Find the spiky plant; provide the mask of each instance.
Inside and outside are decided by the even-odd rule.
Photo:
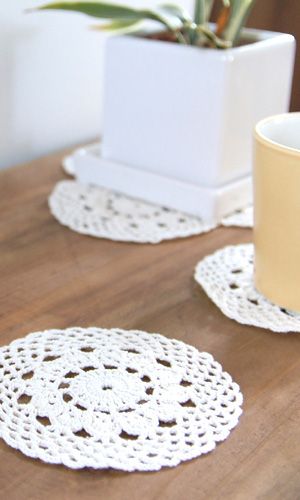
[[[200,46],[207,46],[222,49],[232,47],[238,42],[241,30],[244,25],[253,6],[255,0],[221,0],[222,6],[214,28],[208,23],[215,0],[195,0],[195,8],[193,17],[182,6],[175,4],[163,4],[151,9],[145,8],[134,8],[127,6],[112,4],[97,0],[93,1],[67,1],[47,4],[33,10],[62,10],[79,12],[95,18],[108,19],[107,23],[99,25],[99,29],[112,32],[132,32],[140,30],[142,21],[148,20],[155,21],[163,25],[165,31],[175,40],[179,43]]]

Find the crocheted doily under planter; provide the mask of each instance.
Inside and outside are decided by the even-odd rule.
[[[139,243],[158,243],[164,240],[182,238],[207,232],[216,226],[205,224],[201,219],[170,209],[150,204],[101,187],[81,184],[72,180],[67,181],[60,181],[55,187],[49,198],[49,205],[52,215],[62,224],[79,233],[101,238],[105,238],[116,241],[123,241]]]
[[[252,228],[253,226],[253,206],[249,206],[245,208],[237,211],[236,211],[232,214],[223,218],[222,221],[222,225],[228,227],[232,226],[246,228]]]
[[[220,225],[228,227],[232,226],[246,228],[253,228],[253,206],[249,206],[238,210],[227,216],[223,218]],[[72,155],[65,156],[62,160],[62,168],[64,172],[68,175],[73,177],[75,176],[74,159],[74,155],[79,155],[84,154],[84,148],[79,148],[74,151]],[[202,229],[202,224],[200,220],[198,233],[191,233],[194,234],[200,234],[207,231]],[[109,191],[112,196],[114,196],[114,191],[105,190]],[[184,215],[188,220],[191,216],[186,214]],[[127,196],[125,195],[122,197],[127,198]],[[214,229],[214,227],[210,227],[210,229]],[[160,206],[156,208],[161,209]]]
[[[82,185],[75,180],[59,181],[49,198],[49,205],[52,215],[63,225],[79,233],[96,237],[109,239],[115,241],[123,241],[139,243],[160,243],[161,241],[179,238],[183,238],[204,233],[216,228],[216,225],[208,224],[198,217],[189,215],[172,209],[155,205],[97,186]],[[251,227],[252,222],[252,208],[242,210],[223,219],[221,224],[228,226]]]
[[[242,324],[250,325],[271,330],[275,332],[300,332],[300,314],[279,307],[273,304],[257,291],[254,286],[253,277],[253,265],[254,249],[253,244],[243,244],[234,246],[228,246],[215,252],[215,253],[206,257],[198,263],[194,274],[195,279],[202,287],[210,298],[223,313],[228,317]]]
[[[218,442],[225,440],[236,425],[241,414],[242,396],[239,387],[210,354],[199,351],[190,345],[155,334],[117,329],[75,328],[63,330],[51,330],[33,333],[0,349],[0,435],[7,444],[29,456],[49,463],[62,464],[72,468],[113,468],[128,471],[140,470],[147,471],[158,470],[164,466],[173,466],[213,450]]]

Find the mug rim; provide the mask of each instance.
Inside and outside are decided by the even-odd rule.
[[[269,122],[279,119],[288,119],[288,117],[298,115],[300,120],[300,112],[296,111],[297,112],[289,112],[270,116],[259,121],[256,125],[254,129],[254,134],[256,139],[263,144],[264,144],[271,148],[297,157],[300,156],[300,150],[289,146],[284,145],[278,142],[272,140],[265,136],[260,129],[263,125]]]

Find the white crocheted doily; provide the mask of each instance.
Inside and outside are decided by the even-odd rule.
[[[227,216],[222,219],[221,225],[226,226],[232,226],[248,228],[253,228],[253,206],[248,206],[248,207],[238,210]],[[85,148],[79,148],[74,151],[72,155],[65,156],[62,160],[62,167],[65,173],[70,176],[75,176],[74,163],[74,156],[84,154]],[[114,196],[114,190],[105,190],[109,191],[112,196]],[[184,215],[188,220],[191,216],[186,214]],[[204,225],[198,218],[200,224],[200,228]],[[199,234],[202,232],[207,232],[202,230],[195,234]],[[161,207],[155,207],[159,210],[161,210]],[[208,230],[215,228],[210,226]]]
[[[73,164],[73,160],[72,156],[65,156],[62,160],[62,167],[65,173],[68,175],[73,177],[75,174],[74,166]]]
[[[235,320],[240,323],[268,329],[277,332],[300,332],[300,314],[295,313],[275,305],[270,302],[255,289],[253,281],[253,258],[254,250],[252,244],[241,244],[243,245],[228,246],[206,257],[198,263],[195,272],[195,280],[200,284],[211,299],[221,310],[228,317]]]
[[[209,231],[215,227],[205,223],[198,218],[170,209],[151,204],[101,187],[81,184],[72,180],[58,182],[49,198],[49,206],[52,214],[60,223],[82,234],[118,241],[125,241],[139,243],[158,243],[164,240],[187,237]]]
[[[203,353],[180,341],[168,339],[158,334],[148,334],[140,331],[108,330],[97,328],[70,328],[65,330],[52,330],[33,333],[0,349],[0,436],[11,446],[20,450],[26,455],[51,463],[63,464],[72,468],[112,468],[130,471],[137,470],[157,470],[164,466],[174,466],[182,461],[191,459],[214,449],[217,442],[224,440],[236,425],[241,414],[242,395],[238,386],[209,353]]]
[[[222,221],[222,225],[225,226],[232,226],[248,228],[252,228],[253,226],[253,206],[249,206],[245,208],[237,211],[236,211],[230,215],[223,218]]]

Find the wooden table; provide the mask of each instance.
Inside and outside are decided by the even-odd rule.
[[[251,231],[224,227],[202,236],[154,245],[115,243],[79,235],[59,225],[51,216],[47,207],[47,197],[56,182],[64,177],[60,165],[61,155],[55,155],[26,165],[0,172],[0,271],[1,279],[0,302],[0,336],[1,346],[29,332],[57,327],[86,326],[118,327],[128,329],[140,329],[180,339],[212,354],[240,385],[244,395],[244,412],[239,425],[225,442],[218,445],[214,452],[176,467],[155,473],[126,473],[115,471],[70,470],[28,458],[0,441],[0,498],[4,500],[20,499],[33,500],[86,500],[95,499],[118,500],[271,499],[300,499],[300,334],[283,335],[240,325],[224,317],[193,280],[193,269],[198,260],[217,249],[228,244],[251,241]]]

